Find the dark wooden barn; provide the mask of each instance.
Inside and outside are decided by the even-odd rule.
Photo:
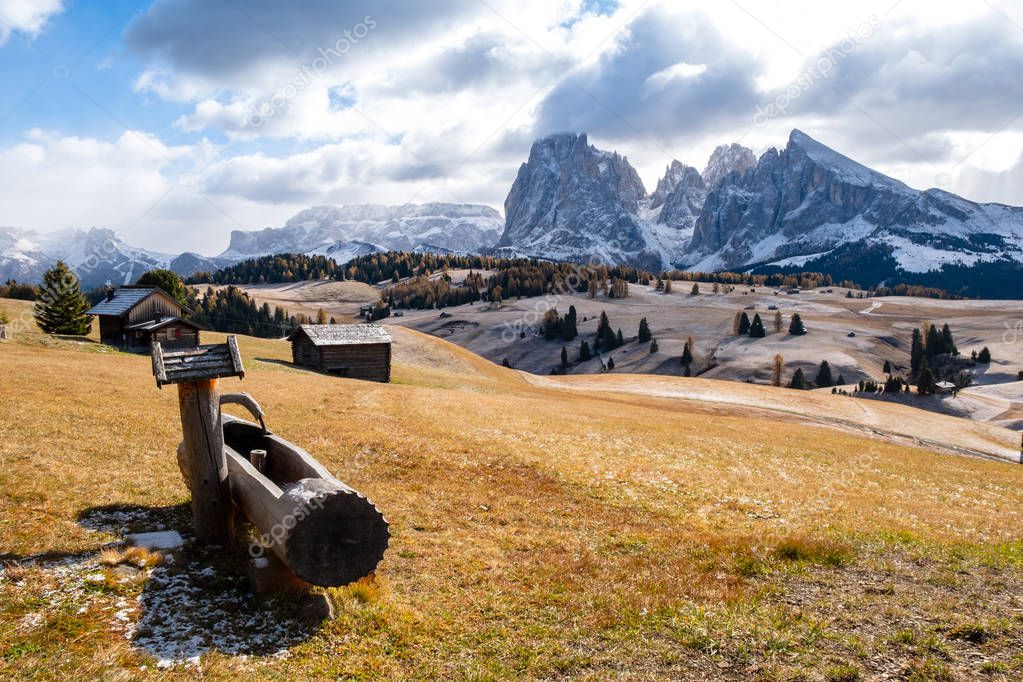
[[[345,377],[384,382],[390,381],[391,348],[392,338],[382,326],[367,324],[351,324],[347,325],[302,325],[295,329],[289,337],[292,345],[294,363],[340,374]]]
[[[127,350],[149,351],[152,341],[158,340],[165,349],[193,348],[199,345],[199,326],[183,317],[190,311],[159,287],[139,286],[125,286],[109,291],[105,299],[91,308],[87,313],[98,317],[101,343]]]

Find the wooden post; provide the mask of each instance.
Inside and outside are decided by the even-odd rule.
[[[227,544],[233,535],[231,502],[221,420],[220,395],[216,379],[183,382],[178,384],[179,405],[184,441],[185,466],[192,498],[191,503],[194,530],[198,540],[210,544]]]
[[[177,384],[183,441],[178,451],[178,462],[190,491],[194,530],[198,541],[210,544],[226,544],[232,539],[233,523],[233,509],[224,450],[224,440],[218,379],[233,376],[244,377],[244,371],[235,336],[229,336],[226,344],[202,346],[192,349],[165,352],[158,341],[152,343],[153,373],[159,388],[166,384]]]

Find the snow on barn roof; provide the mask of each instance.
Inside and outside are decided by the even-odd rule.
[[[369,344],[392,343],[392,338],[382,326],[370,324],[322,325],[307,325],[300,325],[289,337],[290,340],[300,331],[305,334],[315,346],[356,345]]]

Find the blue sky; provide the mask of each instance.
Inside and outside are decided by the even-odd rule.
[[[443,201],[483,203],[499,208],[533,139],[556,132],[588,132],[592,144],[626,153],[650,189],[673,158],[701,169],[715,145],[738,141],[761,153],[798,127],[830,146],[919,188],[938,186],[977,200],[1023,204],[1023,7],[1005,0],[948,1],[874,0],[840,4],[795,0],[714,2],[699,0],[315,0],[292,4],[271,0],[170,0],[87,2],[65,0],[0,0],[0,224],[39,231],[98,226],[115,229],[134,244],[170,252],[190,249],[213,255],[225,248],[231,230],[278,226],[304,207],[321,204]]]

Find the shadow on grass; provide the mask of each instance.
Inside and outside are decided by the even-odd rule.
[[[321,370],[314,366],[300,365],[289,361],[273,358],[254,357],[257,362],[272,364],[294,370],[338,378],[340,374],[336,372]]]
[[[323,615],[309,607],[311,600],[293,596],[261,597],[251,593],[246,569],[248,556],[245,544],[229,547],[203,546],[192,537],[190,509],[188,505],[160,506],[123,505],[98,506],[82,510],[76,520],[83,528],[115,534],[122,539],[79,554],[45,553],[28,556],[0,555],[0,563],[53,569],[82,583],[89,579],[85,576],[112,571],[98,562],[101,551],[123,546],[125,537],[133,533],[176,530],[185,541],[181,548],[165,554],[164,562],[144,572],[128,564],[115,566],[119,578],[129,575],[123,591],[133,594],[132,584],[141,584],[141,592],[126,636],[140,652],[154,657],[164,665],[189,661],[215,650],[228,655],[263,656],[277,654],[308,639],[317,629]],[[116,583],[115,593],[123,589]]]

